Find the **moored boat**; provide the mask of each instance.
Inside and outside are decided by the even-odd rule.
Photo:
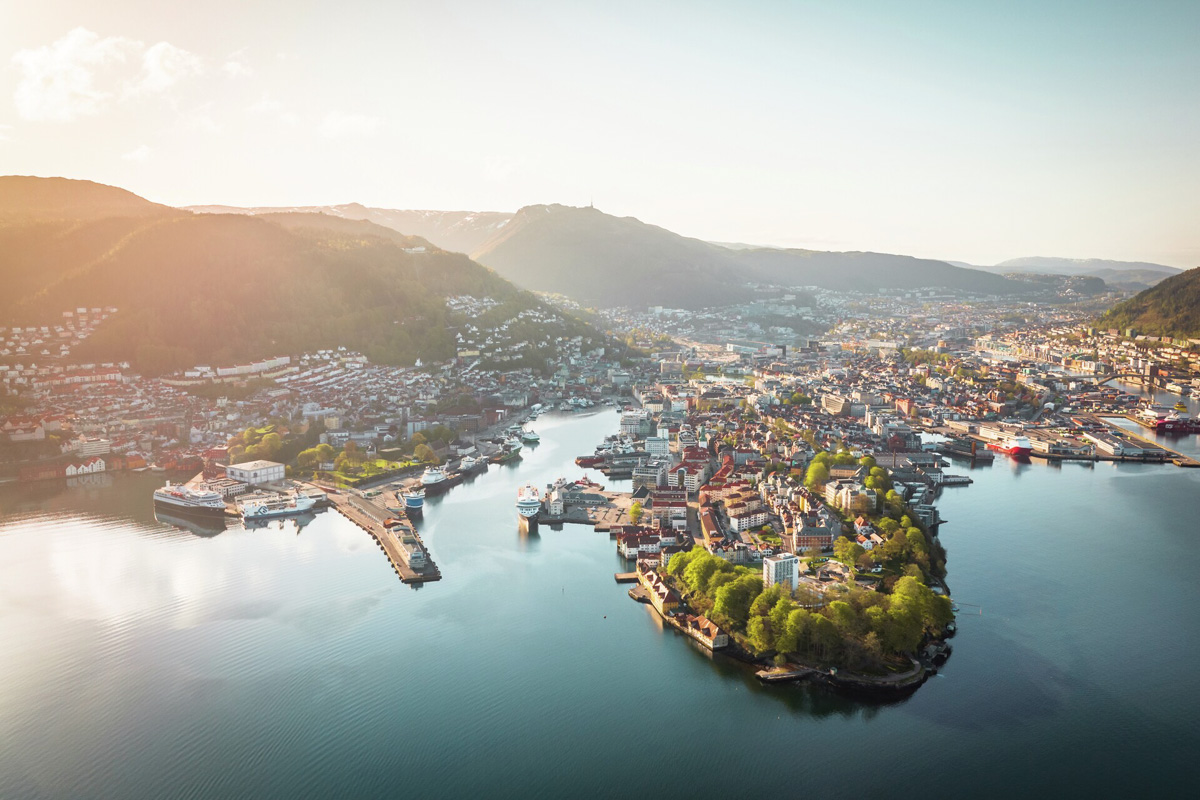
[[[260,520],[301,515],[311,511],[315,505],[315,500],[308,496],[298,495],[282,496],[271,498],[254,498],[238,503],[238,508],[244,521],[250,522]]]
[[[987,444],[988,449],[994,450],[1008,455],[1020,458],[1029,456],[1032,452],[1032,443],[1026,436],[1012,436],[1000,442],[991,442]]]
[[[527,484],[518,490],[516,505],[517,510],[520,517],[529,520],[535,518],[541,509],[541,500],[538,490],[530,484]]]

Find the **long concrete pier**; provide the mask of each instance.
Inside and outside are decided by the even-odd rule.
[[[1113,430],[1147,445],[1156,447],[1170,454],[1172,463],[1179,467],[1200,468],[1200,462],[1194,457],[1172,448],[1149,437],[1114,424],[1099,415],[1096,417]],[[1120,415],[1129,421],[1140,424],[1135,418],[1129,415]]]
[[[438,567],[429,556],[428,552],[412,524],[406,519],[397,517],[390,511],[354,493],[329,494],[332,504],[340,513],[370,534],[389,558],[394,570],[404,584],[415,584],[440,580],[442,576]],[[419,557],[413,557],[416,552],[422,553],[424,564],[418,563]],[[400,524],[385,525],[384,523],[397,518]]]

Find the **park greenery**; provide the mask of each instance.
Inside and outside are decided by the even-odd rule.
[[[793,593],[785,583],[764,587],[760,571],[735,565],[700,548],[672,556],[666,570],[667,578],[693,608],[706,615],[729,632],[746,649],[763,657],[773,653],[806,663],[872,673],[908,668],[908,657],[916,652],[927,637],[941,635],[953,617],[949,599],[934,592],[917,577],[909,574],[896,580],[889,592],[866,590],[852,583],[829,590],[823,598],[803,585]]]

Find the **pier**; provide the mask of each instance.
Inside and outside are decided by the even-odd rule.
[[[337,511],[371,535],[388,557],[395,571],[403,583],[416,584],[440,580],[442,576],[438,567],[429,556],[428,552],[416,531],[408,521],[404,520],[402,525],[391,527],[385,526],[384,521],[396,518],[392,512],[356,494],[339,493],[330,495],[331,503]],[[410,565],[409,548],[405,548],[404,538],[411,538],[424,557],[424,565]]]
[[[1095,417],[1111,429],[1128,438],[1133,439],[1148,446],[1154,447],[1166,452],[1170,457],[1171,463],[1179,467],[1194,468],[1200,468],[1200,461],[1194,457],[1164,445],[1160,442],[1111,423],[1106,417],[1099,416]],[[1128,415],[1124,415],[1121,417],[1140,424],[1138,420]]]

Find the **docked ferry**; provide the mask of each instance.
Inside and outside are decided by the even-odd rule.
[[[430,466],[425,469],[422,475],[421,481],[423,488],[428,488],[444,482],[448,478],[445,472],[440,466]]]
[[[534,486],[527,484],[518,491],[516,506],[519,516],[527,520],[534,519],[541,509],[541,502],[539,492]]]
[[[165,486],[155,490],[153,495],[155,507],[176,514],[186,514],[194,516],[223,516],[225,512],[225,504],[221,495],[214,491],[193,489],[180,485],[175,485],[168,481]]]
[[[1008,438],[1001,442],[991,442],[987,444],[987,448],[999,452],[1016,457],[1028,457],[1032,451],[1032,443],[1026,436],[1014,436]]]
[[[238,508],[244,521],[250,522],[269,519],[301,515],[312,510],[315,505],[315,500],[307,496],[298,494],[271,498],[253,498],[239,503]]]
[[[425,497],[424,489],[418,488],[416,489],[402,492],[401,495],[404,501],[405,509],[409,514],[422,513]]]

